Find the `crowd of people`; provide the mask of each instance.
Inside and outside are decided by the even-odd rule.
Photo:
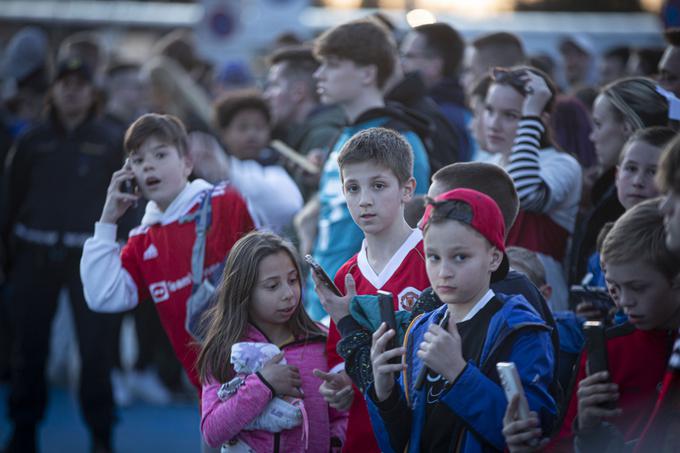
[[[117,407],[130,402],[125,390],[135,376],[175,367],[164,384],[171,387],[182,369],[200,402],[201,451],[243,452],[538,451],[677,451],[680,447],[680,143],[680,30],[667,30],[665,51],[619,47],[598,56],[587,36],[565,36],[560,44],[561,66],[545,55],[527,56],[521,39],[507,31],[485,34],[467,43],[451,24],[431,23],[402,32],[380,14],[335,26],[306,43],[288,34],[273,44],[260,85],[244,64],[215,67],[198,57],[190,33],[175,31],[159,40],[143,63],[126,60],[105,48],[95,33],[77,33],[60,43],[53,62],[46,33],[32,26],[19,31],[6,46],[1,67],[0,156],[5,161],[1,193],[2,304],[0,311],[0,370],[9,383],[8,413],[13,428],[4,452],[34,452],[47,402],[46,364],[52,323],[62,288],[68,292],[81,363],[78,396],[93,452],[112,452]],[[122,319],[133,318],[139,351],[133,370],[123,370],[119,348]],[[497,366],[502,362],[515,371],[515,393]]]

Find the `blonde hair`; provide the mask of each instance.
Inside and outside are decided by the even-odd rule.
[[[680,261],[668,248],[666,244],[663,214],[659,211],[659,199],[651,199],[637,204],[618,219],[604,240],[601,253],[605,265],[638,262],[644,262],[652,266],[672,281],[680,271]]]

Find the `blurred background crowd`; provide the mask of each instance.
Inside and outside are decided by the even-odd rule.
[[[91,226],[99,213],[78,210],[80,196],[103,201],[111,173],[123,164],[122,138],[127,127],[144,112],[176,114],[188,127],[195,175],[213,183],[229,178],[253,205],[261,223],[293,239],[303,254],[312,251],[316,235],[315,201],[324,160],[346,121],[342,109],[322,103],[316,88],[318,64],[309,46],[317,35],[335,25],[368,15],[390,30],[399,51],[395,56],[396,68],[384,87],[385,100],[415,112],[425,125],[417,132],[427,149],[431,174],[449,163],[475,160],[494,161],[493,127],[502,141],[502,126],[484,123],[492,68],[532,65],[553,79],[560,92],[550,121],[553,141],[579,161],[582,178],[573,190],[582,194],[569,249],[561,257],[561,275],[554,274],[549,262],[535,284],[551,287],[544,295],[556,311],[577,307],[568,290],[572,284],[605,285],[597,268],[588,267],[600,228],[630,206],[616,192],[614,180],[618,156],[627,137],[609,124],[608,110],[596,101],[603,87],[627,77],[644,77],[658,82],[667,100],[680,93],[680,30],[680,2],[653,0],[605,1],[417,0],[206,0],[202,2],[86,1],[2,1],[0,7],[0,160],[5,161],[22,133],[50,118],[60,125],[46,131],[40,146],[88,147],[93,156],[101,151],[92,142],[92,133],[118,153],[109,170],[81,185],[77,179],[91,171],[86,160],[69,157],[49,170],[73,174],[73,186],[53,185],[54,200],[33,202],[34,216],[72,216]],[[162,329],[151,302],[128,314],[115,316],[113,342],[108,345],[117,362],[111,374],[115,404],[124,411],[141,405],[182,408],[193,415],[196,399]],[[38,295],[55,301],[45,315],[51,338],[46,372],[52,388],[76,389],[82,357],[98,350],[77,342],[76,328],[82,343],[97,343],[98,331],[81,326],[88,317],[67,303],[69,298],[82,298],[82,290],[72,271],[51,272],[49,285],[34,281]],[[50,246],[50,238],[16,226],[17,207],[6,199],[2,207],[2,277],[13,271],[12,252],[13,237]],[[0,307],[0,390],[9,379],[14,326],[4,303]],[[71,255],[70,246],[77,250],[85,239],[75,235],[65,247],[55,246],[46,260],[77,271],[78,254]],[[636,91],[629,97],[624,88],[619,95],[645,119],[648,100]],[[121,242],[142,216],[143,206],[128,214],[119,233]],[[0,409],[0,446],[9,432],[9,423]],[[2,185],[15,184],[13,190],[29,190],[4,172]],[[51,184],[52,176],[32,174],[31,184]],[[670,100],[670,117],[680,118],[680,107]],[[45,451],[64,451],[60,445],[44,441]],[[78,128],[95,117],[100,129]],[[307,306],[317,319],[323,318],[312,303]],[[447,23],[451,28],[429,27],[433,23]]]

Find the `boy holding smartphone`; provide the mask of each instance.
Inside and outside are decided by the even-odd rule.
[[[336,347],[343,329],[351,329],[356,321],[349,314],[347,307],[352,296],[356,294],[376,294],[380,289],[394,295],[393,309],[410,311],[419,294],[430,285],[426,274],[421,231],[410,227],[404,217],[404,207],[413,195],[416,183],[413,174],[413,153],[409,144],[399,133],[383,128],[371,128],[358,133],[347,142],[338,155],[342,188],[352,219],[365,235],[360,251],[341,267],[335,277],[335,284],[345,295],[345,303],[336,303],[337,296],[315,276],[316,289],[321,301],[333,320],[327,342],[328,365],[341,375],[328,377],[328,392],[329,404],[335,399],[334,392],[352,384],[344,369],[344,362],[337,352]],[[364,400],[358,391],[350,412],[345,451],[378,451],[370,425]]]
[[[195,367],[198,350],[192,337],[185,327],[188,300],[192,294],[192,262],[196,230],[197,214],[205,197],[210,197],[211,219],[205,239],[205,252],[202,277],[207,278],[218,269],[233,245],[243,234],[253,229],[254,225],[246,203],[234,189],[225,184],[214,186],[201,179],[187,181],[193,166],[187,155],[187,135],[181,120],[169,115],[147,114],[135,121],[126,132],[124,146],[129,155],[129,163],[113,174],[100,220],[95,225],[94,236],[85,241],[80,269],[86,301],[90,309],[97,312],[109,313],[129,310],[145,299],[152,299],[175,352],[195,387],[200,391],[201,387]],[[115,240],[118,220],[141,196],[149,200],[140,226],[131,231],[127,244],[120,250]],[[125,181],[135,181],[139,189],[135,194],[121,191]]]
[[[604,240],[601,258],[607,267],[606,280],[612,297],[628,317],[628,322],[608,329],[606,333],[607,341],[608,371],[589,374],[586,369],[587,351],[582,356],[576,380],[578,388],[573,395],[557,442],[569,445],[572,438],[579,451],[617,451],[615,445],[634,441],[639,437],[654,406],[668,361],[673,332],[680,324],[680,297],[675,281],[680,270],[680,261],[668,248],[665,243],[663,216],[659,210],[658,200],[648,200],[633,207],[620,218]]]

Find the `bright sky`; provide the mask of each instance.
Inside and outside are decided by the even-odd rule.
[[[383,8],[403,8],[409,4],[416,8],[428,9],[434,11],[446,11],[447,13],[473,16],[478,16],[492,12],[507,11],[511,10],[516,0],[410,0],[380,0],[380,6]],[[361,6],[361,0],[323,0],[327,6],[342,8],[355,8]],[[651,11],[659,11],[663,0],[641,0],[643,7]]]

